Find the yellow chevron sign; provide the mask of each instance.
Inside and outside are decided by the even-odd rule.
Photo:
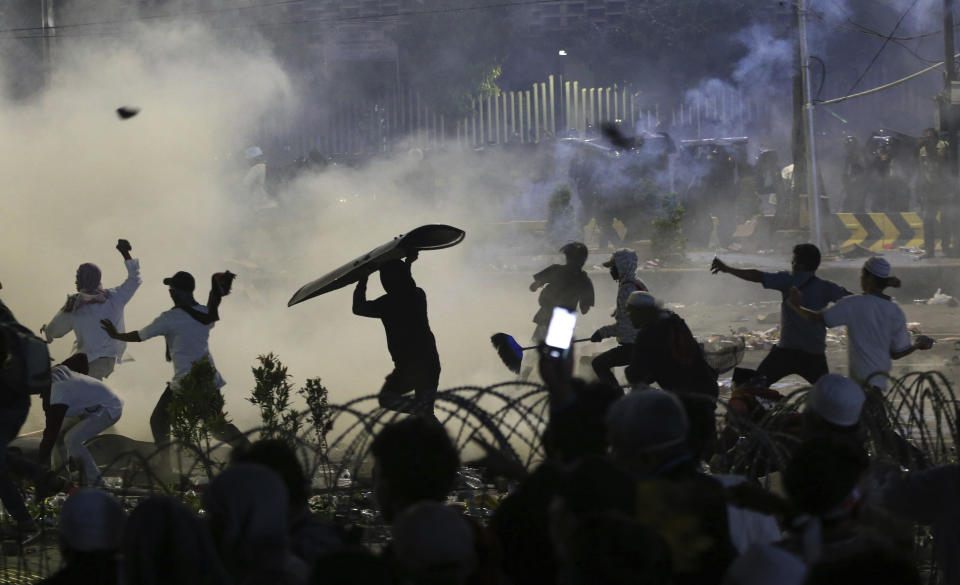
[[[843,247],[856,244],[872,250],[878,250],[905,247],[921,247],[923,243],[923,229],[922,220],[916,212],[890,212],[888,213],[838,213],[833,215],[840,225],[836,226],[838,233],[848,232],[847,239],[839,245]]]

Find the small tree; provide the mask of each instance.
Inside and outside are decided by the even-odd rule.
[[[171,420],[171,434],[182,444],[194,450],[208,475],[212,473],[211,461],[207,455],[211,435],[222,434],[228,423],[224,411],[224,399],[215,383],[215,369],[207,356],[194,363],[189,373],[180,380],[167,410]]]
[[[305,385],[297,391],[304,398],[308,406],[310,416],[316,438],[322,455],[326,456],[327,448],[326,435],[332,427],[332,414],[329,408],[328,399],[328,389],[323,386],[319,377],[306,379]]]
[[[263,425],[260,432],[260,438],[278,438],[294,444],[301,425],[297,412],[290,408],[291,389],[290,376],[287,369],[273,353],[257,357],[260,366],[252,369],[256,384],[248,401],[259,407]]]
[[[677,201],[675,192],[664,196],[661,203],[661,215],[652,221],[654,230],[651,240],[651,248],[654,254],[664,263],[671,262],[682,263],[686,261],[686,242],[682,228],[682,222],[685,212],[684,207]]]

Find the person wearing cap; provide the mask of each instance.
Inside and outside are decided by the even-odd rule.
[[[597,329],[591,337],[591,341],[596,343],[610,337],[616,337],[619,345],[600,354],[593,359],[592,366],[599,380],[615,386],[620,386],[613,372],[613,367],[628,366],[632,358],[634,345],[639,331],[633,324],[628,313],[627,300],[632,292],[649,290],[643,281],[637,278],[636,273],[638,262],[636,252],[628,249],[619,249],[602,265],[609,268],[611,278],[618,283],[618,290],[615,309],[611,316],[615,319],[614,323]]]
[[[65,304],[51,320],[40,329],[48,341],[62,337],[72,330],[76,336],[76,353],[84,353],[89,361],[89,375],[99,380],[107,379],[121,359],[125,350],[125,343],[111,338],[100,327],[101,320],[107,319],[124,328],[124,308],[141,284],[139,260],[131,257],[130,252],[132,248],[127,240],[120,239],[116,246],[124,259],[127,275],[126,280],[118,286],[110,289],[103,289],[101,282],[101,270],[93,263],[84,263],[79,266],[76,276],[77,293],[69,295]]]
[[[124,513],[119,503],[108,493],[95,489],[80,489],[69,496],[63,506],[59,516],[59,537],[63,568],[51,576],[37,583],[43,585],[112,585],[119,582],[119,553],[125,521]]]
[[[97,486],[102,483],[101,474],[95,460],[84,443],[117,422],[122,415],[123,401],[103,382],[87,375],[88,363],[84,354],[77,354],[50,369],[52,384],[49,392],[42,392],[41,397],[46,420],[38,456],[40,462],[49,464],[51,452],[56,445],[61,461],[66,461],[68,457],[79,459],[87,486]],[[61,438],[62,427],[68,428]]]
[[[803,434],[805,438],[824,435],[848,439],[860,444],[858,432],[860,418],[866,399],[865,391],[852,380],[837,374],[828,374],[820,378],[808,394],[803,416]]]
[[[155,443],[161,448],[169,443],[171,425],[169,407],[182,379],[189,374],[195,363],[207,358],[214,369],[214,384],[218,392],[226,383],[216,369],[209,348],[209,334],[219,316],[219,305],[223,296],[229,293],[234,275],[229,272],[213,274],[212,287],[206,306],[200,304],[194,299],[195,279],[189,272],[179,271],[172,276],[163,280],[163,284],[169,287],[169,293],[174,303],[174,307],[162,313],[150,324],[139,330],[127,332],[119,332],[114,324],[106,319],[101,322],[103,328],[112,338],[128,342],[139,342],[160,336],[165,338],[168,360],[173,362],[174,377],[167,385],[150,418],[150,424]],[[231,423],[214,432],[215,437],[236,447],[247,443],[246,437]],[[164,448],[161,463],[170,455]]]
[[[883,392],[887,386],[887,377],[892,366],[892,359],[899,359],[919,350],[928,350],[933,346],[933,339],[920,335],[912,343],[906,325],[906,318],[901,308],[882,292],[889,286],[899,287],[900,280],[891,275],[891,266],[884,258],[872,257],[865,262],[860,277],[863,294],[845,297],[824,310],[815,311],[801,305],[804,300],[804,294],[797,286],[791,289],[788,301],[792,309],[805,319],[831,328],[843,325],[847,326],[849,375],[853,380],[875,387]]]
[[[852,294],[840,285],[818,278],[815,273],[820,264],[821,254],[815,245],[806,243],[794,246],[791,271],[765,272],[753,269],[740,269],[729,266],[715,257],[710,269],[713,274],[726,273],[749,282],[760,283],[766,289],[777,290],[782,294],[781,313],[781,333],[779,341],[770,351],[757,368],[757,374],[765,377],[767,385],[771,385],[791,374],[799,375],[812,384],[829,371],[826,356],[826,329],[823,323],[806,321],[789,307],[788,296],[791,287],[798,287],[803,293],[803,305],[812,310],[821,310],[830,303]]]
[[[606,421],[611,457],[616,464],[633,475],[637,482],[637,518],[645,525],[653,527],[671,544],[676,559],[674,583],[719,583],[736,553],[730,534],[728,511],[721,484],[715,479],[703,473],[689,443],[690,424],[684,405],[675,393],[654,389],[638,389],[629,393],[612,405],[607,414]],[[694,539],[703,546],[689,547]]]

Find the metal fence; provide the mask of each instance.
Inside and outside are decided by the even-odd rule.
[[[272,143],[274,148],[293,149],[304,154],[314,148],[324,154],[360,155],[386,152],[400,148],[473,147],[487,145],[537,142],[547,137],[562,135],[589,136],[601,122],[618,120],[631,129],[651,131],[665,127],[686,137],[705,137],[721,129],[727,134],[746,134],[752,125],[768,126],[773,107],[770,100],[759,100],[744,96],[742,91],[726,88],[689,94],[669,104],[649,103],[635,88],[618,86],[592,87],[551,75],[544,81],[531,84],[528,89],[505,91],[472,100],[469,114],[455,119],[441,114],[414,89],[407,87],[373,97],[351,99],[346,97],[324,104],[320,112],[311,114],[294,130],[287,144]],[[281,134],[262,127],[262,135],[272,137]]]

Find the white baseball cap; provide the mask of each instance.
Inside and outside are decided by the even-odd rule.
[[[885,279],[890,277],[891,271],[891,267],[889,263],[886,259],[879,257],[870,257],[865,263],[863,267],[869,273],[879,278]]]
[[[865,400],[865,394],[863,390],[858,384],[846,377],[836,374],[826,374],[820,378],[808,394],[806,409],[812,411],[828,422],[840,426],[848,427],[858,424]]]

